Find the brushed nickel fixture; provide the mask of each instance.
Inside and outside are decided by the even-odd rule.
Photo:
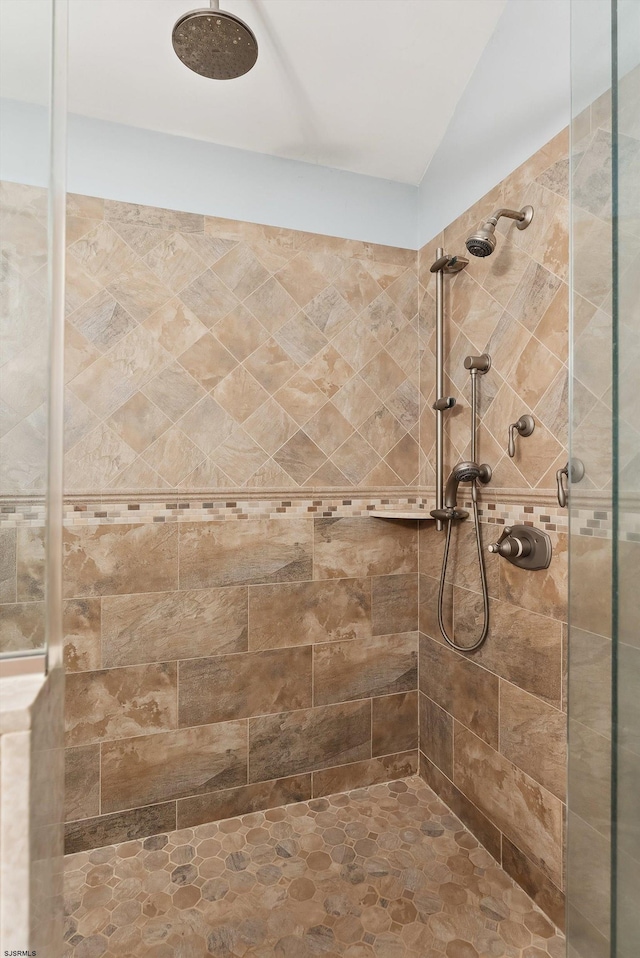
[[[488,546],[488,551],[501,556],[517,567],[531,571],[542,570],[549,567],[552,556],[552,547],[550,538],[546,532],[531,527],[520,525],[505,526],[498,541]]]
[[[534,210],[529,204],[519,211],[508,209],[500,209],[493,213],[466,241],[466,248],[473,255],[477,257],[487,257],[495,250],[496,244],[495,229],[498,221],[502,216],[516,220],[518,230],[524,230],[529,226],[533,218]]]
[[[516,447],[515,442],[516,433],[523,438],[531,436],[535,428],[535,421],[532,415],[526,414],[519,418],[516,422],[509,425],[508,436],[508,456],[514,459]]]
[[[182,15],[175,23],[172,33],[172,42],[175,53],[190,70],[206,78],[222,80],[240,77],[250,71],[256,63],[258,55],[258,44],[253,31],[239,18],[231,13],[220,11],[219,0],[210,0],[210,8],[193,10]]]
[[[432,407],[436,413],[436,510],[442,510],[444,481],[443,468],[443,413],[455,406],[456,398],[443,396],[444,366],[444,275],[451,275],[459,272],[467,266],[469,261],[463,257],[447,255],[443,248],[437,248],[437,258],[430,268],[431,272],[436,274],[436,400]],[[437,519],[436,526],[438,531],[442,531],[443,527],[442,517]]]
[[[464,461],[457,464],[451,472],[446,484],[445,490],[444,501],[445,509],[455,509],[457,504],[457,493],[460,482],[472,482],[479,481],[485,484],[489,482],[491,477],[491,468],[486,464],[479,465],[473,461]]]
[[[477,374],[484,374],[491,368],[491,357],[485,353],[478,356],[467,356],[464,361],[464,367],[470,372],[471,382],[471,460],[458,463],[453,469],[446,483],[443,506],[438,506],[430,513],[439,523],[447,522],[447,529],[439,587],[437,612],[440,631],[446,642],[457,651],[468,652],[475,650],[485,641],[489,628],[489,603],[487,582],[478,511],[477,492],[477,482],[487,484],[491,479],[492,471],[489,464],[477,464]],[[457,508],[458,487],[461,482],[470,482],[477,551],[482,588],[484,620],[481,634],[475,642],[467,646],[456,643],[455,636],[449,636],[445,627],[443,611],[446,574],[450,549],[453,523],[455,519],[465,520],[470,513]]]
[[[572,458],[565,466],[557,470],[556,475],[558,504],[561,508],[565,508],[567,504],[569,491],[568,484],[576,483],[581,481],[585,474],[585,469],[584,464],[580,459]],[[567,486],[564,481],[565,476],[567,480]]]

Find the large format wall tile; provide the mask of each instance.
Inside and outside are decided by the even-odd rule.
[[[177,816],[178,828],[188,828],[205,823],[306,800],[311,798],[311,774],[306,774],[252,784],[179,800],[177,804]]]
[[[95,596],[101,595],[166,591],[178,588],[178,529],[176,525],[124,524],[111,526],[79,527],[67,526],[64,530],[64,593],[66,597]]]
[[[560,708],[561,701],[562,623],[528,611],[512,604],[490,599],[491,634],[486,643],[474,653],[474,661],[548,703]],[[481,597],[476,594],[455,588],[454,595],[456,627],[462,633],[474,634],[480,626],[482,619]]]
[[[559,887],[562,882],[562,831],[563,815],[561,802],[528,776],[462,726],[456,723],[454,734],[454,781],[459,789],[518,847]]]
[[[45,644],[45,602],[36,602],[8,603],[0,605],[0,624],[2,632],[2,651],[7,653],[43,649]]]
[[[99,669],[101,665],[101,645],[102,637],[101,598],[66,599],[63,604],[63,623],[65,668],[67,673]]]
[[[385,575],[418,572],[417,543],[417,524],[405,521],[365,518],[323,518],[315,520],[314,543],[314,578],[340,578],[367,575]]]
[[[420,755],[420,774],[446,804],[474,834],[482,844],[486,847],[496,860],[500,861],[502,835],[495,823],[488,817],[444,774],[429,759],[421,750]]]
[[[371,758],[371,704],[369,700],[326,706],[288,713],[249,719],[249,781],[254,782],[287,776]]]
[[[344,639],[365,639],[371,636],[371,584],[368,578],[328,581],[283,583],[251,587],[249,591],[249,647],[253,650],[312,644]]]
[[[102,746],[101,771],[102,811],[109,812],[151,804],[177,798],[245,784],[247,772],[247,735],[246,722],[238,721],[142,736],[120,742],[107,743]]]
[[[264,714],[308,708],[312,703],[312,649],[307,647],[271,650],[240,655],[234,654],[187,660],[179,664],[178,717],[180,726],[192,726],[215,723]]]
[[[65,827],[65,854],[73,854],[87,849],[144,838],[150,835],[170,831],[176,828],[176,802],[162,803],[70,822]]]
[[[453,778],[453,716],[434,702],[423,692],[419,692],[419,735],[420,749],[440,771],[449,778]]]
[[[375,757],[418,748],[418,691],[410,691],[373,698],[372,703],[372,752]]]
[[[102,601],[102,657],[104,666],[117,666],[156,661],[167,661],[216,654],[247,651],[247,589],[235,588],[160,593],[146,595],[107,596]]]
[[[501,598],[512,604],[566,622],[568,611],[568,538],[565,534],[550,532],[550,536],[553,550],[553,556],[549,569],[537,571],[534,575],[507,562],[500,564]]]
[[[568,848],[568,864],[572,877],[570,892],[571,905],[588,918],[589,922],[602,934],[608,937],[610,933],[611,883],[611,841],[609,835],[605,836],[596,831],[570,810],[567,825],[571,838]]]
[[[418,629],[418,577],[414,574],[407,575],[377,576],[372,579],[372,619],[373,633],[378,635],[414,631]]]
[[[65,821],[90,818],[98,815],[100,808],[100,746],[96,744],[71,748],[65,750]]]
[[[416,774],[418,767],[418,757],[415,749],[401,753],[362,761],[337,767],[314,771],[312,775],[314,797],[334,794],[338,792],[394,780]]]
[[[567,739],[566,716],[563,712],[546,704],[539,699],[506,682],[500,681],[500,750],[503,755],[563,801],[566,794],[566,745]]]
[[[502,840],[502,867],[529,895],[561,930],[565,925],[565,896],[559,887],[555,884],[514,845],[504,834]]]
[[[66,742],[68,746],[94,743],[117,739],[124,739],[151,732],[177,728],[177,670],[175,662],[168,664],[137,666],[71,674],[67,676],[65,686],[65,714]]]
[[[498,739],[498,678],[469,659],[424,635],[420,639],[420,691],[490,745],[497,747]]]
[[[284,520],[253,520],[243,523],[186,523],[180,526],[180,587],[184,589],[208,588],[218,586],[311,579],[313,526],[311,520],[288,518]]]
[[[314,704],[321,705],[412,690],[417,687],[417,633],[380,636],[362,641],[347,641],[322,644],[315,647],[313,658],[314,680]]]
[[[18,601],[26,602],[44,599],[45,541],[45,527],[21,527],[17,529],[16,548],[16,570],[17,582],[16,597]]]
[[[580,569],[580,575],[571,578],[573,615],[572,626],[603,636],[611,636],[611,604],[609,599],[611,595],[612,543],[609,539],[572,535],[571,540],[572,554],[575,558],[576,568]]]
[[[15,602],[16,598],[16,529],[6,528],[8,529],[0,529],[0,603]]]

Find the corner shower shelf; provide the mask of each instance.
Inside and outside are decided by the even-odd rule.
[[[403,511],[393,510],[374,510],[369,513],[370,516],[377,518],[393,519],[412,520],[426,520],[435,521],[428,511],[424,510]]]

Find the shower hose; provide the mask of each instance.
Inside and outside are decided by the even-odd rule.
[[[453,521],[453,516],[448,519],[447,530],[438,597],[438,624],[443,637],[448,644],[457,651],[466,652],[473,651],[481,646],[487,637],[489,626],[489,610],[488,589],[478,513],[477,492],[475,480],[471,486],[473,510],[473,519],[475,526],[476,540],[483,598],[483,627],[480,636],[473,644],[466,646],[459,645],[455,640],[455,635],[451,638],[447,633],[444,622],[443,609],[446,573],[450,549]]]

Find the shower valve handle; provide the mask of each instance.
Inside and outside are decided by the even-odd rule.
[[[557,491],[558,504],[562,508],[566,507],[568,500],[568,490],[564,482],[564,476],[573,483],[580,482],[584,476],[585,472],[585,468],[583,462],[579,459],[573,458],[562,468],[558,469],[556,473]]]
[[[514,559],[527,556],[531,553],[532,547],[531,542],[526,539],[521,539],[512,535],[512,529],[506,526],[499,540],[488,547],[488,551],[494,553],[498,554],[505,558]]]
[[[517,525],[512,527],[505,526],[498,541],[488,547],[488,551],[501,556],[518,567],[532,571],[548,568],[552,555],[551,541],[547,533],[529,526]]]
[[[533,433],[535,426],[535,421],[531,415],[525,413],[519,420],[509,425],[508,448],[508,454],[511,458],[515,457],[515,441],[516,433],[523,437],[528,437]]]

